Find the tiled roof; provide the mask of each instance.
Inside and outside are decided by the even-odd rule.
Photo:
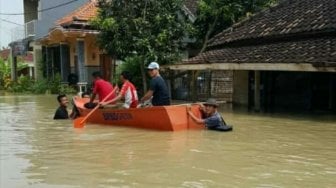
[[[56,25],[65,25],[70,23],[74,21],[88,21],[92,18],[96,16],[97,13],[96,0],[91,0],[89,1],[74,11],[70,13],[64,17],[56,21]]]
[[[308,39],[292,41],[281,42],[259,45],[236,47],[226,48],[215,50],[211,50],[203,53],[197,56],[186,61],[186,63],[308,63],[317,64],[330,63],[334,66],[336,66],[336,37],[330,36],[328,37],[324,37],[312,39]]]
[[[208,46],[211,48],[216,48],[216,46],[239,41],[249,39],[277,37],[299,34],[325,32],[336,32],[336,0],[286,0],[278,5],[255,15],[246,20],[239,23],[231,28],[227,29],[210,40]]]

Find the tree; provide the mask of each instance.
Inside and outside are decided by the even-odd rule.
[[[124,60],[128,57],[137,57],[140,61],[140,67],[142,76],[144,91],[147,90],[146,83],[146,77],[144,68],[146,63],[150,61],[157,61],[161,64],[169,64],[179,59],[180,53],[184,46],[183,39],[187,34],[188,28],[192,27],[186,15],[181,11],[183,0],[177,0],[114,0],[110,1],[104,0],[99,0],[98,3],[99,10],[98,15],[92,22],[94,26],[100,31],[98,38],[98,44],[110,54],[119,59]]]
[[[276,0],[199,0],[198,4],[198,8],[197,17],[194,25],[197,31],[196,37],[201,47],[200,53],[206,50],[209,39],[220,32],[229,27],[240,19],[256,12],[264,8],[272,5],[278,1]]]

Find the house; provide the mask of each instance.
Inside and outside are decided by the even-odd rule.
[[[61,0],[54,1],[46,0],[23,0],[24,14],[24,35],[18,40],[11,42],[10,45],[12,52],[13,59],[12,68],[12,80],[16,80],[17,76],[17,57],[22,55],[31,54],[33,55],[32,60],[33,60],[32,69],[31,71],[37,79],[43,74],[37,69],[35,69],[36,65],[41,61],[42,51],[42,47],[38,40],[48,34],[48,29],[52,27],[55,21],[63,16],[68,13],[72,11],[77,7],[83,4],[89,0],[75,0],[77,1]],[[20,32],[19,30],[14,32]]]
[[[96,6],[96,0],[91,0],[66,15],[55,21],[55,26],[50,28],[48,34],[37,41],[42,45],[43,62],[46,68],[44,72],[44,76],[49,77],[53,77],[56,73],[60,74],[64,83],[67,83],[69,75],[76,75],[80,84],[85,86],[92,83],[91,73],[95,71],[99,71],[102,73],[104,80],[113,80],[114,73],[117,65],[117,61],[116,58],[112,57],[108,54],[106,54],[104,50],[99,48],[96,39],[99,32],[91,26],[90,21],[92,19],[97,15],[98,9]],[[195,9],[190,10],[187,8],[195,4],[197,0],[188,0],[184,7],[190,17],[194,17]]]
[[[10,53],[10,49],[8,48],[2,48],[4,49],[0,50],[0,58],[5,61],[7,61],[9,59]]]
[[[225,30],[211,39],[206,52],[200,54],[179,64],[168,66],[173,71],[189,70],[195,72],[209,73],[211,79],[207,83],[208,96],[220,98],[223,94],[227,100],[236,104],[247,106],[255,110],[271,111],[275,108],[306,110],[336,110],[336,0],[284,0],[275,6],[259,13]]]
[[[19,59],[18,61],[23,63],[23,64],[27,66],[22,69],[18,71],[17,70],[17,75],[25,75],[31,77],[29,78],[34,78],[34,67],[33,54],[29,52],[27,52],[27,53],[23,55],[18,57]],[[0,59],[4,60],[4,63],[7,64],[9,63],[11,53],[11,49],[9,48],[5,48],[1,50],[0,51]]]
[[[90,82],[91,74],[92,72],[101,70],[106,80],[110,80],[113,68],[112,58],[99,49],[98,45],[96,43],[96,37],[99,32],[90,25],[89,20],[95,16],[97,12],[96,1],[89,1],[66,15],[55,21],[55,26],[49,29],[48,35],[47,35],[39,41],[43,46],[42,53],[46,68],[45,71],[45,76],[53,76],[57,73],[61,74],[62,81],[65,83],[69,82],[68,77],[71,75],[76,75],[79,82],[85,85]],[[77,83],[69,83],[73,85]]]

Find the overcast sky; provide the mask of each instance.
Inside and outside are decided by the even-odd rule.
[[[0,0],[0,44],[0,48],[8,46],[8,42],[9,44],[11,42],[13,37],[15,38],[20,36],[17,35],[20,34],[20,30],[16,27],[20,27],[20,26],[9,22],[12,22],[23,25],[24,21],[23,15],[2,15],[1,13],[22,13],[23,11],[23,0]],[[21,34],[23,30],[23,26],[22,27],[21,25]]]

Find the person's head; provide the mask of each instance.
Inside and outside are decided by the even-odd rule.
[[[154,77],[158,75],[159,75],[159,64],[156,62],[151,62],[148,66],[147,68],[148,72],[148,74],[151,76],[149,77]]]
[[[59,102],[60,106],[61,106],[68,107],[66,106],[70,103],[69,102],[66,95],[65,94],[61,94],[57,96],[57,101]]]
[[[205,107],[205,113],[209,115],[210,115],[216,112],[219,105],[218,104],[216,100],[212,98],[210,98],[205,102],[203,104]]]
[[[101,73],[98,71],[92,73],[92,78],[93,76],[94,80],[101,79],[102,77]]]
[[[83,98],[90,98],[90,94],[87,92],[83,92],[81,96]]]
[[[131,79],[131,74],[127,71],[123,71],[120,76],[120,80],[123,82],[124,82]]]

